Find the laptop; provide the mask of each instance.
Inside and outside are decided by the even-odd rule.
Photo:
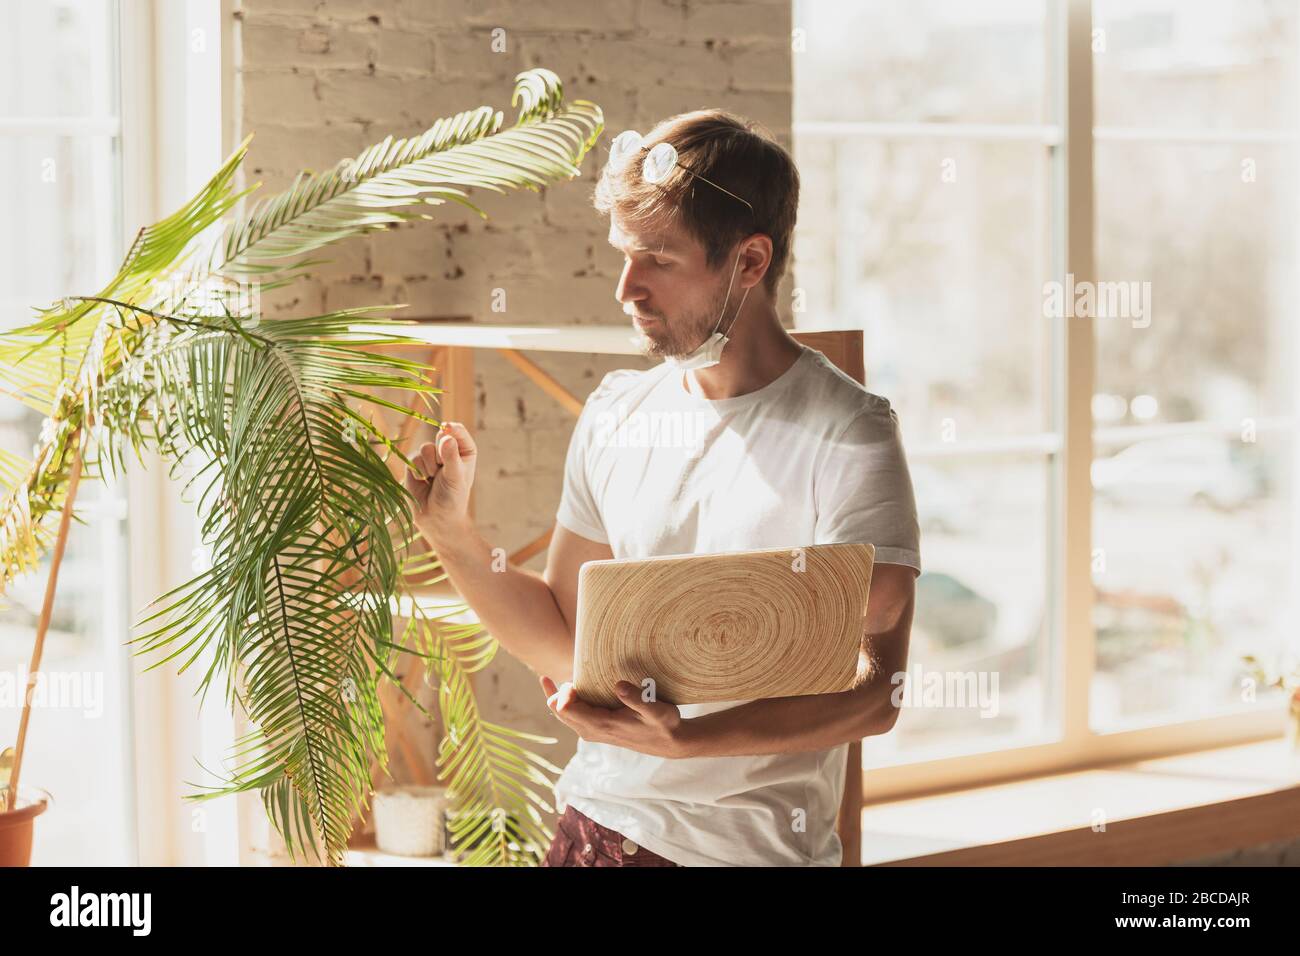
[[[641,687],[644,697],[680,705],[842,692],[851,689],[858,670],[874,557],[871,544],[833,544],[751,551],[590,561],[580,567],[574,663],[574,689],[584,701],[613,708],[621,703],[613,689],[620,679]]]

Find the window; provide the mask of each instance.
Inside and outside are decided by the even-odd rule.
[[[913,689],[893,733],[864,742],[864,762],[884,789],[987,779],[989,766],[1018,773],[1210,740],[1203,721],[1230,711],[1243,720],[1217,725],[1217,735],[1262,735],[1281,729],[1242,703],[1240,653],[1275,650],[1295,621],[1296,545],[1292,483],[1296,342],[1283,317],[1296,267],[1296,1],[1239,3],[1057,0],[889,0],[836,4],[795,2],[794,143],[804,191],[795,243],[794,283],[802,292],[798,326],[864,328],[868,388],[891,399],[900,416],[917,494],[923,558],[907,683]],[[1067,109],[1069,83],[1093,83],[1095,106]],[[1073,264],[1089,267],[1092,300],[1074,298]],[[934,675],[948,688],[937,707],[921,696]],[[1071,610],[1071,599],[1092,587],[1091,615]],[[1067,58],[1070,40],[1092,59]],[[1079,189],[1091,155],[1094,176]]]
[[[31,320],[31,309],[77,290],[95,288],[111,275],[125,250],[121,242],[122,175],[118,84],[118,14],[115,3],[52,2],[4,5],[0,12],[0,203],[6,211],[6,228],[0,232],[0,320],[6,329]],[[54,798],[51,807],[39,820],[32,862],[37,865],[122,865],[134,862],[135,844],[127,648],[125,497],[123,489],[86,481],[77,498],[77,513],[87,524],[73,527],[58,583],[58,592],[27,736],[21,787],[46,789]],[[30,575],[8,591],[0,618],[0,747],[15,744],[36,625],[47,579],[43,571]],[[0,404],[0,441],[6,450],[29,458],[40,427],[41,416],[9,398]]]
[[[1293,466],[1296,350],[1291,310],[1297,273],[1297,100],[1298,3],[1257,0],[1236,3],[1098,0],[1093,9],[1102,51],[1096,52],[1096,248],[1099,280],[1150,285],[1150,315],[1097,319],[1093,503],[1096,665],[1090,715],[1098,730],[1197,716],[1242,707],[1240,655],[1276,647],[1294,626],[1295,547]]]

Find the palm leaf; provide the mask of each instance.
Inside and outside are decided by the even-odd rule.
[[[401,570],[412,537],[406,493],[385,462],[401,452],[355,408],[366,401],[434,421],[380,395],[397,389],[427,406],[436,393],[419,364],[377,352],[372,346],[407,342],[395,320],[392,334],[360,335],[351,331],[362,314],[371,329],[380,320],[363,309],[268,323],[243,294],[249,282],[264,290],[290,282],[312,263],[303,256],[336,242],[428,214],[419,210],[449,201],[471,206],[469,189],[535,189],[573,176],[604,126],[598,107],[580,100],[566,105],[555,74],[537,69],[520,75],[513,100],[521,109],[515,126],[503,130],[501,114],[485,107],[442,120],[415,138],[383,141],[322,175],[302,173],[288,189],[218,229],[245,194],[234,186],[248,143],[236,150],[207,185],[175,214],[141,231],[116,275],[96,295],[67,298],[41,311],[32,323],[0,337],[0,390],[48,415],[47,427],[30,463],[0,458],[0,478],[8,485],[0,519],[1,586],[31,569],[48,548],[51,517],[62,506],[72,448],[84,448],[88,477],[124,467],[127,453],[156,449],[176,475],[197,459],[202,465],[186,484],[204,483],[198,505],[213,566],[157,600],[134,644],[160,658],[150,665],[207,663],[201,694],[223,676],[228,704],[247,713],[255,729],[235,743],[233,772],[194,800],[255,789],[289,850],[340,863],[354,814],[366,804],[372,760],[386,764],[378,682],[396,679],[391,664],[406,642],[393,640],[392,600],[403,593]],[[439,704],[448,733],[438,764],[456,792],[457,834],[470,862],[524,863],[547,834],[536,811],[552,767],[522,744],[545,740],[482,721],[466,676],[490,662],[497,644],[487,635],[416,616],[417,650],[440,681]]]

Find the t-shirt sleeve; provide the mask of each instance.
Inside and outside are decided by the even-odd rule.
[[[591,438],[591,426],[599,398],[605,391],[610,379],[607,375],[603,382],[588,397],[570,439],[565,462],[562,493],[556,516],[557,522],[578,535],[599,543],[610,543],[591,489],[586,465]]]
[[[885,399],[876,398],[874,404],[857,414],[827,447],[815,478],[816,544],[867,543],[874,545],[876,563],[902,564],[920,571],[919,528],[913,490],[902,442],[897,414]]]

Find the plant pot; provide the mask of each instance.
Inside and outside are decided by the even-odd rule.
[[[45,791],[38,791],[39,797],[25,791],[18,795],[17,808],[0,814],[0,866],[11,867],[24,867],[30,864],[35,818],[46,810],[52,798]]]
[[[374,818],[376,845],[380,851],[405,856],[440,856],[446,851],[445,819],[448,800],[444,787],[403,785],[384,788],[374,795]]]

